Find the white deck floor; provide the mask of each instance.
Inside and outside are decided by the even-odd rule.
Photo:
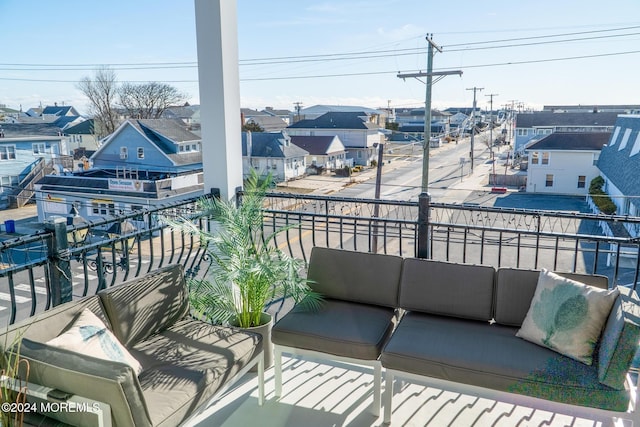
[[[380,417],[373,416],[370,409],[372,401],[372,374],[369,368],[328,361],[317,362],[285,357],[283,361],[283,396],[278,402],[274,396],[273,367],[265,372],[265,385],[266,400],[263,407],[257,405],[257,382],[254,374],[249,374],[231,391],[184,425],[191,427],[241,427],[253,425],[263,427],[315,427],[338,426],[362,427],[383,426],[382,410]],[[470,427],[576,426],[602,426],[602,423],[496,401],[452,392],[396,380],[394,390],[392,426]]]

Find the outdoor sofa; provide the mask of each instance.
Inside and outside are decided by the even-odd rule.
[[[49,415],[74,425],[84,426],[97,425],[122,427],[173,426],[179,425],[228,388],[257,364],[259,397],[258,402],[262,406],[264,392],[262,336],[234,328],[216,326],[191,318],[183,267],[176,265],[162,268],[143,277],[107,289],[94,296],[53,308],[11,328],[4,336],[10,344],[16,335],[22,337],[18,355],[29,362],[28,391],[36,399],[43,396],[50,401],[84,405],[80,411],[58,411]],[[86,353],[57,347],[55,338],[66,333],[73,334],[75,330],[96,331],[89,326],[72,325],[81,318],[93,318],[93,314],[101,320],[135,360],[112,361],[90,356]],[[105,333],[97,332],[100,344],[113,351],[112,341],[103,341]],[[56,341],[71,341],[66,334]],[[87,407],[101,409],[88,412]]]
[[[391,422],[394,379],[398,377],[434,386],[438,388],[562,413],[611,421],[618,418],[640,420],[636,407],[635,383],[628,374],[640,339],[640,314],[638,296],[627,288],[604,292],[613,304],[602,320],[605,324],[589,365],[532,342],[516,336],[530,308],[541,275],[540,271],[444,262],[387,255],[359,253],[336,249],[314,248],[311,255],[308,276],[311,286],[325,295],[326,303],[321,311],[313,312],[295,308],[274,325],[272,336],[275,347],[275,393],[278,398],[282,393],[282,352],[374,366],[373,414],[380,415],[381,367],[385,374],[384,422]],[[562,273],[559,280],[571,279],[598,288],[607,289],[608,281],[605,276]]]

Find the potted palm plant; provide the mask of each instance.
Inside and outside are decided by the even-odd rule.
[[[265,367],[272,364],[272,348],[270,340],[271,316],[264,312],[270,302],[291,297],[294,303],[313,309],[318,307],[322,299],[321,295],[311,290],[303,273],[305,265],[303,261],[288,256],[275,245],[274,237],[286,229],[279,229],[265,234],[263,224],[265,195],[271,181],[270,177],[261,180],[254,171],[245,183],[245,189],[240,203],[212,198],[202,198],[198,201],[200,214],[214,221],[210,231],[202,229],[197,218],[168,221],[173,228],[177,228],[197,236],[211,261],[211,266],[203,279],[189,278],[190,301],[195,314],[217,324],[229,324],[244,328],[261,328],[265,350]]]

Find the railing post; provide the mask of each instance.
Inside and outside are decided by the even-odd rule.
[[[431,258],[430,249],[430,233],[429,228],[430,206],[430,194],[427,192],[423,192],[419,195],[418,202],[418,231],[417,252],[418,258],[424,258],[428,259]]]
[[[47,241],[48,249],[48,255],[51,268],[49,268],[49,279],[51,290],[50,294],[52,306],[56,306],[72,300],[72,286],[71,277],[70,254],[68,247],[66,218],[60,217],[56,217],[44,221],[45,230],[52,232],[52,238]]]

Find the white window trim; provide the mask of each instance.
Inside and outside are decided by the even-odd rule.
[[[15,160],[16,158],[16,146],[14,145],[4,144],[6,145],[0,145],[0,150],[4,151],[5,157],[6,158],[1,158],[1,154],[0,157],[0,161],[4,161]],[[12,148],[13,150],[13,157],[9,157],[9,149]]]
[[[144,151],[144,147],[137,147],[137,159],[144,159],[145,156]]]
[[[124,160],[128,159],[128,149],[126,146],[122,146],[121,148],[120,146],[120,159]]]

